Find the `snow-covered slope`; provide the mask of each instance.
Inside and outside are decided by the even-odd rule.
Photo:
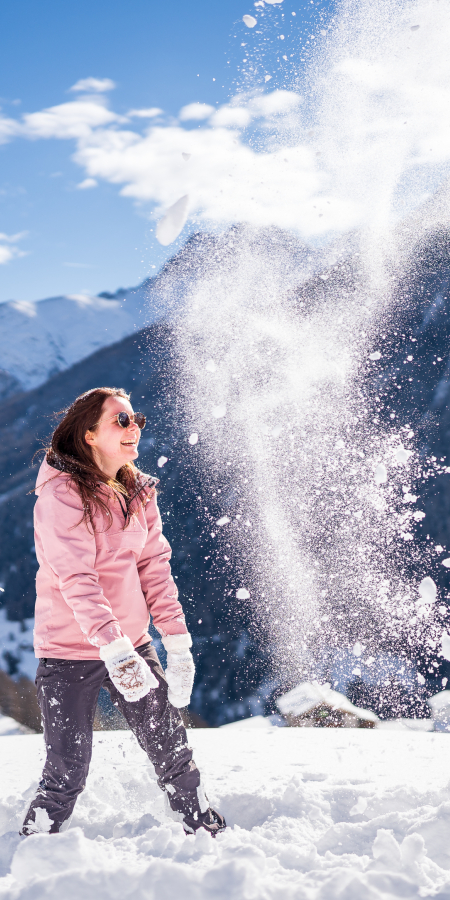
[[[204,832],[185,837],[181,825],[166,819],[154,772],[133,737],[127,732],[95,733],[92,766],[86,789],[78,803],[69,830],[57,836],[38,835],[21,841],[16,834],[22,815],[38,781],[44,753],[42,736],[0,737],[0,763],[3,776],[0,791],[0,898],[7,900],[79,900],[174,900],[212,900],[373,900],[399,897],[450,896],[450,851],[448,825],[450,793],[447,770],[448,740],[446,735],[384,730],[242,728],[237,725],[220,729],[190,731],[189,738],[204,774],[209,800],[225,813],[230,827],[214,841]]]
[[[0,393],[3,385],[3,393],[11,393],[11,377],[18,388],[27,390],[37,387],[54,374],[65,369],[104,346],[118,341],[135,331],[157,320],[161,313],[160,307],[151,305],[151,284],[145,284],[139,288],[119,292],[111,299],[78,295],[52,298],[34,303],[12,302],[0,304],[0,332],[1,336],[0,367],[6,375],[0,381]]]
[[[56,297],[33,302],[11,301],[0,305],[0,400],[19,390],[29,390],[40,386],[51,376],[68,368],[103,347],[116,343],[134,332],[160,320],[181,301],[188,283],[197,270],[209,245],[209,236],[194,235],[179,252],[167,263],[156,277],[145,281],[138,288],[120,289],[114,294],[103,293],[97,296],[82,294]]]

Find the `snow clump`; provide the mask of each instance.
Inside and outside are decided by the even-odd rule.
[[[418,590],[419,591],[420,599],[416,601],[418,605],[426,605],[435,603],[437,595],[437,588],[435,583],[431,577],[427,576],[420,582]]]
[[[387,468],[383,463],[379,463],[375,469],[374,478],[376,485],[380,485],[387,482]]]
[[[188,209],[189,195],[184,195],[169,208],[166,213],[157,225],[156,234],[156,238],[161,245],[167,246],[173,242],[180,234],[186,222]]]

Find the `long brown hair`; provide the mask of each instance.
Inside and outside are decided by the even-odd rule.
[[[112,517],[108,503],[109,497],[100,485],[105,484],[123,496],[128,510],[131,513],[133,501],[137,501],[137,508],[143,501],[143,476],[139,469],[131,462],[125,463],[118,472],[115,479],[107,477],[97,465],[90,447],[85,440],[86,430],[95,431],[102,413],[103,405],[108,397],[119,397],[129,400],[131,396],[123,389],[102,387],[90,390],[82,394],[68,407],[57,414],[63,416],[52,435],[50,445],[46,448],[46,458],[49,465],[68,474],[72,482],[80,494],[83,507],[83,516],[80,522],[84,522],[95,531],[94,518],[97,512],[101,511],[111,527]]]

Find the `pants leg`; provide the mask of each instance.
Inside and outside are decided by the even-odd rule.
[[[28,810],[22,828],[22,834],[30,834],[41,831],[56,833],[72,813],[77,797],[84,789],[91,759],[93,725],[98,695],[105,676],[105,666],[101,660],[71,660],[49,659],[40,661],[36,677],[38,700],[42,713],[47,756],[37,793]]]
[[[147,754],[155,768],[159,787],[166,793],[171,809],[186,826],[191,818],[196,824],[208,808],[208,803],[202,791],[200,773],[192,757],[192,750],[188,745],[186,732],[179,711],[169,703],[167,683],[155,649],[150,643],[135,649],[151,669],[160,684],[137,702],[127,702],[114,686],[107,675],[103,685],[108,690],[114,703],[118,706],[142,748]]]

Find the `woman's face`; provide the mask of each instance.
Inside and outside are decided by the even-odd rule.
[[[128,427],[124,428],[119,425],[117,419],[118,413],[125,411],[132,417],[133,409],[129,401],[124,398],[110,396],[105,400],[97,427],[93,431],[88,430],[85,435],[86,442],[91,448],[96,464],[109,478],[114,478],[119,470],[124,464],[137,458],[139,454],[137,449],[140,437],[140,430],[136,424],[131,421]]]

